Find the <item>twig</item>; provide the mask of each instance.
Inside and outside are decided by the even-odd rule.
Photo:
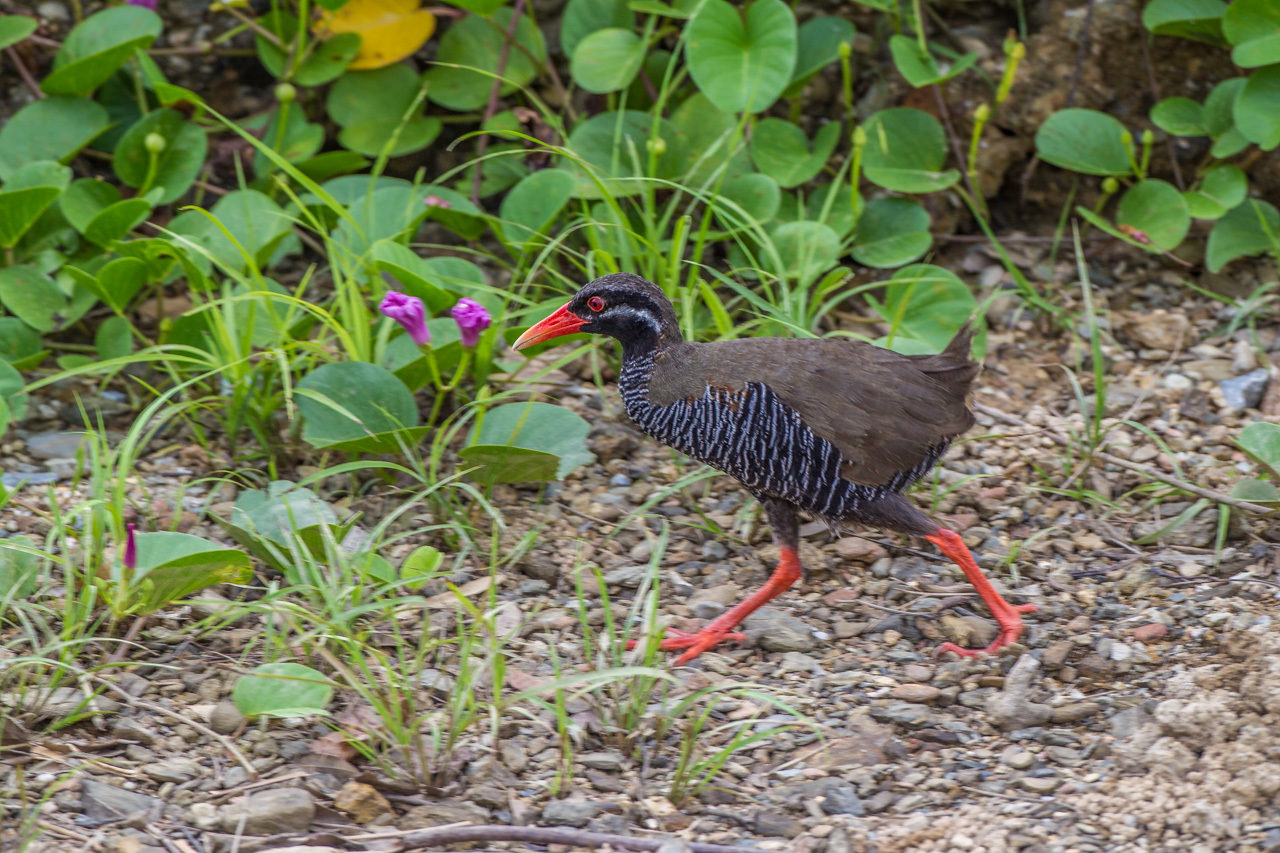
[[[516,0],[495,70],[495,75],[492,81],[488,99],[481,126],[486,124],[496,115],[500,93],[502,80],[515,36],[525,5],[525,0]],[[473,169],[471,199],[473,204],[480,205],[480,192],[484,159],[488,147],[490,136],[487,132],[480,136],[477,145],[477,152]]]
[[[949,110],[942,95],[941,86],[935,83],[932,87],[945,131],[953,150],[954,155],[965,182],[976,205],[985,211],[986,205],[984,197],[978,189],[973,177],[969,172],[962,142],[956,133],[949,114]]]
[[[9,46],[6,51],[22,79],[37,100],[47,97],[41,89],[38,82],[34,78],[26,67],[15,47]]]
[[[242,752],[230,740],[198,721],[158,704],[137,698],[111,681],[95,674],[89,674],[90,680],[95,681],[117,694],[125,704],[175,719],[222,744],[225,748],[249,774],[251,779],[257,779],[259,775],[258,771]]]
[[[571,829],[498,825],[481,825],[453,828],[435,828],[420,830],[401,838],[401,850],[468,842],[513,841],[543,845],[558,844],[585,847],[599,847],[607,845],[620,849],[646,851],[659,849],[667,839],[643,838]],[[758,848],[689,842],[692,853],[748,853]],[[793,853],[784,850],[778,853]]]
[[[1133,462],[1104,452],[1095,452],[1093,457],[1107,463],[1139,473],[1147,477],[1173,486],[1187,492],[1243,511],[1262,514],[1270,514],[1276,512],[1274,508],[1238,500],[1211,490],[1200,487],[1142,464]],[[1022,419],[976,402],[973,406],[974,411],[1015,426],[1030,428],[1035,427]],[[1070,442],[1065,438],[1053,432],[1046,432],[1047,436],[1059,446],[1070,446]]]

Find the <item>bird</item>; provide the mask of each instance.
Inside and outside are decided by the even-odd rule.
[[[746,639],[734,630],[746,617],[800,581],[799,514],[801,510],[837,529],[852,522],[924,538],[960,567],[999,625],[998,635],[985,649],[966,649],[948,641],[935,650],[966,656],[995,653],[1018,640],[1025,628],[1020,614],[1036,611],[1036,605],[1007,603],[982,572],[959,534],[939,524],[904,495],[904,490],[931,470],[955,439],[976,423],[968,401],[981,366],[971,358],[973,330],[967,322],[937,355],[907,355],[850,338],[746,338],[706,342],[685,341],[673,305],[661,288],[640,276],[625,272],[605,275],[584,285],[570,301],[522,333],[512,345],[516,351],[576,332],[616,338],[623,350],[618,385],[627,416],[648,436],[737,479],[762,507],[781,556],[765,585],[694,633],[666,629],[660,649],[682,652],[675,664],[684,665],[721,643]]]

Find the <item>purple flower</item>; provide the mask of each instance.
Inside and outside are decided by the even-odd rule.
[[[419,298],[394,291],[388,291],[378,308],[382,314],[398,323],[409,335],[415,344],[420,347],[430,343],[430,334],[426,321],[425,307]]]
[[[477,343],[481,334],[490,326],[491,320],[490,314],[482,305],[468,298],[463,298],[451,309],[451,315],[458,325],[460,333],[461,342],[464,347],[474,347]]]
[[[126,0],[126,4],[142,7],[155,11],[157,8],[158,0]]]
[[[434,207],[444,209],[449,209],[451,206],[450,202],[435,195],[427,195],[423,201],[424,205],[428,207]]]
[[[125,548],[123,558],[123,564],[126,569],[132,570],[136,568],[137,564],[137,549],[135,533],[136,525],[130,522],[126,527],[127,534]]]

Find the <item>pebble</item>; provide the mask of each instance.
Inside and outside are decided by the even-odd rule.
[[[239,730],[246,718],[232,701],[223,701],[215,705],[209,715],[209,725],[216,732],[223,734],[231,734]]]
[[[901,640],[903,635],[898,631],[890,629],[883,632],[883,641],[885,646],[890,647],[896,645]]]
[[[1029,792],[1039,795],[1046,795],[1050,794],[1063,784],[1064,780],[1060,777],[1054,776],[1048,776],[1044,777],[1026,777],[1019,780],[1020,785]]]
[[[847,537],[836,541],[834,549],[837,556],[843,560],[859,562],[870,564],[889,556],[885,548],[870,540],[860,537]]]
[[[31,456],[42,460],[74,458],[79,450],[86,440],[87,434],[83,432],[52,431],[29,436],[26,440],[26,449]]]
[[[1257,408],[1262,399],[1270,380],[1270,371],[1264,367],[1239,376],[1223,380],[1218,383],[1223,395],[1224,401],[1228,407],[1235,409]]]
[[[700,600],[690,604],[690,611],[695,618],[704,619],[713,619],[725,612],[726,606],[718,601],[704,600]]]
[[[159,781],[181,783],[195,778],[203,772],[201,766],[189,758],[179,756],[165,759],[156,763],[144,765],[141,769],[148,776]]]
[[[1032,679],[1040,664],[1032,655],[1022,655],[1007,675],[1003,691],[989,697],[985,704],[989,720],[995,727],[1006,731],[1036,726],[1048,721],[1052,715],[1052,709],[1047,705],[1031,702],[1027,697]]]
[[[1177,569],[1180,576],[1189,579],[1199,577],[1204,573],[1204,567],[1198,563],[1189,561],[1180,564]]]
[[[622,771],[624,765],[620,754],[613,751],[606,751],[602,752],[586,753],[575,756],[575,760],[588,768],[615,773]]]
[[[796,837],[804,831],[804,824],[799,820],[785,813],[767,810],[759,810],[755,816],[755,832],[759,835],[769,837]]]
[[[1134,639],[1144,643],[1152,643],[1157,642],[1162,639],[1168,634],[1169,630],[1168,626],[1162,623],[1152,623],[1140,627],[1133,630],[1132,635]]]
[[[909,703],[930,704],[936,701],[942,692],[939,688],[926,684],[903,684],[893,689],[891,693],[892,697]]]
[[[86,779],[81,784],[80,805],[85,816],[98,821],[114,821],[136,814],[144,814],[150,819],[157,818],[164,807],[164,802],[160,799],[104,783]]]
[[[604,810],[604,804],[599,802],[582,800],[555,800],[544,806],[542,813],[542,819],[547,825],[558,826],[583,827]]]
[[[311,794],[302,788],[278,788],[248,794],[239,801],[221,807],[219,812],[222,830],[229,833],[235,833],[243,820],[243,832],[248,835],[267,835],[289,832],[301,832],[307,829],[315,815],[315,804]]]
[[[338,792],[334,799],[334,808],[349,815],[356,823],[365,824],[393,811],[391,805],[378,790],[367,784],[349,780]]]
[[[1001,762],[1017,770],[1025,770],[1031,767],[1035,761],[1035,756],[1031,753],[1014,745],[1010,745],[1001,755]]]
[[[882,716],[890,722],[912,729],[923,728],[934,724],[935,720],[933,713],[921,705],[908,702],[899,702],[890,705],[882,710]]]
[[[816,646],[816,641],[809,625],[801,620],[770,607],[765,607],[748,617],[743,624],[743,629],[750,636],[754,636],[761,647],[768,651],[777,652],[805,652],[813,650]]]

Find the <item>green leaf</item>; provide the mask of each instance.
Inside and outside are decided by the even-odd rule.
[[[626,0],[570,0],[565,6],[561,20],[560,40],[562,48],[566,56],[573,57],[579,44],[589,35],[599,30],[610,28],[633,29],[635,25],[635,16],[628,6]]]
[[[1176,248],[1186,236],[1190,228],[1191,218],[1186,201],[1175,187],[1161,180],[1147,179],[1136,184],[1125,192],[1120,201],[1117,212],[1117,223],[1127,225],[1144,233],[1154,246],[1167,251]]]
[[[421,84],[419,76],[406,64],[398,63],[381,69],[350,72],[344,75],[330,88],[326,102],[328,116],[341,127],[376,121],[396,122],[410,107]]]
[[[6,361],[0,361],[0,398],[7,402],[7,414],[11,418],[10,422],[19,421],[26,416],[29,401],[27,396],[23,391],[26,384],[22,376],[15,367]]]
[[[640,180],[617,180],[647,175],[649,155],[646,145],[651,135],[653,117],[648,113],[636,111],[602,113],[578,124],[570,134],[566,148],[594,169],[592,174],[603,181],[608,192],[618,197],[634,195],[642,191],[643,186]],[[657,157],[657,171],[650,177],[675,178],[683,162],[683,153],[675,129],[665,119],[658,119],[658,136],[667,143],[666,151]],[[566,158],[558,166],[571,174],[577,179],[576,197],[594,199],[602,197],[600,189],[592,178],[576,163]]]
[[[451,4],[482,16],[490,17],[510,0],[459,0]]]
[[[1171,97],[1161,101],[1152,108],[1150,115],[1152,122],[1169,134],[1179,136],[1209,136],[1210,132],[1206,124],[1202,106],[1190,98],[1180,97]]]
[[[21,15],[5,15],[0,17],[0,50],[20,42],[36,31],[39,26],[39,21],[32,17]]]
[[[1130,159],[1122,139],[1129,133],[1118,120],[1108,114],[1086,109],[1065,109],[1052,114],[1041,126],[1036,135],[1035,141],[1037,152],[1043,160],[1059,167],[1086,174],[1099,175],[1127,175],[1133,170]]]
[[[1255,503],[1280,503],[1280,490],[1274,483],[1257,479],[1246,479],[1234,483],[1230,491],[1230,495],[1233,499]]]
[[[0,601],[8,608],[15,602],[34,594],[38,586],[41,560],[37,552],[41,550],[29,536],[17,535],[0,542]],[[7,404],[0,397],[0,437],[7,430],[9,419]],[[0,18],[0,25],[6,19]]]
[[[730,179],[754,171],[741,135],[737,133],[739,120],[732,114],[718,109],[700,92],[695,92],[674,111],[670,123],[679,141],[679,150],[683,152],[684,162],[675,170],[690,186],[701,187],[716,183],[721,175]]]
[[[1226,134],[1235,127],[1234,118],[1235,101],[1246,83],[1246,78],[1235,76],[1218,84],[1205,99],[1203,111],[1205,125],[1211,137],[1218,139]]]
[[[328,541],[342,541],[355,519],[340,525],[332,508],[309,490],[287,481],[274,481],[264,490],[245,490],[237,498],[229,520],[218,519],[219,523],[232,539],[268,564],[283,572],[289,582],[295,584],[304,582],[301,574],[286,555],[284,562],[276,558],[283,552],[288,555],[295,543],[303,545],[313,555],[320,559],[326,559]]]
[[[1239,446],[1269,469],[1274,476],[1280,477],[1280,425],[1267,422],[1254,422],[1244,428],[1237,439]]]
[[[144,198],[132,198],[115,203],[101,211],[92,219],[83,232],[86,239],[98,245],[106,247],[125,236],[149,217],[153,209],[151,204]]]
[[[293,68],[293,74],[289,75],[289,58],[285,51],[263,35],[256,35],[255,43],[260,61],[272,76],[305,86],[318,86],[339,78],[361,49],[361,37],[354,33],[339,33],[330,35],[318,43],[314,43],[305,59]],[[279,9],[273,9],[257,19],[259,26],[276,35],[283,44],[293,44],[298,34],[298,21],[294,15]]]
[[[874,113],[863,126],[868,139],[863,152],[863,171],[866,178],[876,185],[899,192],[914,193],[934,192],[950,186],[959,180],[961,174],[954,169],[942,171],[946,156],[946,135],[939,121],[923,111],[911,108],[893,108]]]
[[[783,224],[772,230],[771,238],[782,264],[781,274],[805,284],[811,281],[835,265],[841,253],[840,238],[833,229],[824,224],[811,221],[797,221]]]
[[[99,326],[95,335],[94,343],[99,359],[104,361],[112,359],[126,357],[132,352],[133,346],[132,330],[128,320],[121,316],[113,316],[105,319]]]
[[[797,60],[791,81],[783,94],[787,97],[794,97],[801,92],[805,84],[821,70],[839,58],[840,44],[851,44],[855,34],[854,25],[843,18],[832,16],[819,16],[810,19],[799,27],[797,35]]]
[[[244,583],[252,576],[249,556],[238,550],[223,548],[198,536],[175,532],[137,533],[137,566],[129,586],[130,596],[122,605],[140,615],[150,613],[188,597],[199,590],[221,583]]]
[[[1145,27],[1154,34],[1175,36],[1216,45],[1223,44],[1223,17],[1228,7],[1222,0],[1152,0],[1143,9],[1142,19]]]
[[[647,46],[644,40],[630,29],[606,28],[591,33],[579,43],[572,56],[570,70],[574,80],[584,90],[597,94],[605,94],[622,90],[628,86],[636,76],[644,62]]]
[[[303,439],[316,448],[375,453],[395,453],[401,450],[400,440],[411,446],[421,439],[426,428],[418,428],[419,414],[413,395],[400,379],[384,368],[364,362],[334,362],[320,366],[299,381],[295,391],[297,406],[304,419]]]
[[[1206,246],[1206,261],[1210,271],[1217,273],[1228,263],[1241,257],[1258,254],[1275,248],[1280,237],[1280,213],[1276,207],[1265,201],[1250,199],[1228,212],[1213,225]]]
[[[40,334],[16,317],[0,317],[0,359],[20,370],[35,368],[48,353],[43,349]]]
[[[60,209],[64,217],[71,226],[83,233],[95,216],[108,207],[120,200],[120,194],[115,186],[104,181],[93,179],[82,179],[74,182],[64,191],[59,200]]]
[[[932,244],[929,215],[920,203],[912,199],[891,197],[873,200],[867,204],[858,221],[851,253],[855,260],[867,267],[886,268],[900,266],[922,256]]]
[[[65,271],[76,283],[99,299],[118,313],[123,313],[129,303],[146,282],[147,266],[142,260],[130,257],[115,258],[101,268],[96,276],[77,267],[71,266],[66,267]]]
[[[1192,217],[1202,219],[1216,219],[1243,203],[1247,194],[1247,176],[1238,166],[1223,164],[1208,170],[1202,178],[1199,187],[1183,194]]]
[[[11,249],[61,193],[58,187],[37,186],[0,192],[0,248]]]
[[[504,35],[511,21],[512,9],[504,8],[497,11],[488,19],[474,15],[465,17],[448,28],[438,45],[437,65],[427,72],[428,96],[432,102],[456,111],[478,110],[486,104],[502,50]],[[515,39],[524,49],[512,49],[506,53],[507,59],[502,76],[501,95],[508,95],[535,79],[540,67],[546,60],[546,49],[541,33],[532,23],[528,16],[522,15],[516,28]],[[450,64],[464,67],[445,67]]]
[[[0,127],[0,180],[7,181],[18,168],[37,161],[52,160],[65,163],[108,128],[109,118],[106,109],[92,100],[59,96],[36,100],[22,108]]]
[[[440,274],[439,262],[462,259],[423,258],[407,247],[393,240],[385,239],[374,244],[371,254],[376,270],[390,274],[395,278],[401,291],[422,300],[429,314],[434,315],[446,311],[457,302],[459,294],[451,290],[449,279]],[[483,283],[483,273],[479,273]]]
[[[781,203],[781,191],[776,181],[767,175],[758,173],[749,173],[729,179],[722,186],[715,208],[717,217],[726,229],[733,230],[762,225],[775,217]],[[732,210],[720,202],[731,202],[742,209],[741,213]],[[747,222],[742,221],[743,214],[748,218]]]
[[[72,170],[66,166],[50,160],[28,163],[15,170],[2,186],[5,192],[38,187],[54,187],[60,192],[67,189],[71,182]]]
[[[363,122],[344,127],[339,134],[339,143],[349,150],[373,157],[381,156],[387,141],[398,131],[395,144],[387,151],[387,156],[396,157],[424,149],[434,142],[444,126],[439,118],[419,116],[410,119],[400,128],[400,119]]]
[[[0,301],[8,311],[39,332],[50,332],[62,327],[63,315],[67,308],[67,300],[61,289],[53,279],[29,266],[19,265],[0,268]]]
[[[883,304],[872,299],[872,305],[890,326],[890,346],[901,337],[921,342],[933,353],[942,352],[963,324],[977,309],[977,303],[969,289],[955,274],[944,268],[929,264],[915,264],[898,270],[886,283]]]
[[[444,555],[435,547],[424,545],[416,548],[402,561],[400,568],[400,575],[403,579],[422,578],[427,578],[435,576],[443,565]]]
[[[1234,125],[1245,138],[1265,151],[1270,151],[1280,145],[1280,63],[1257,70],[1251,74],[1236,98],[1234,106]],[[1280,59],[1280,53],[1273,58]]]
[[[1280,62],[1280,0],[1235,0],[1226,10],[1221,23],[1222,31],[1228,42],[1233,45],[1232,60],[1238,66],[1249,68]]]
[[[822,126],[816,133],[812,152],[803,131],[795,124],[780,118],[764,118],[755,126],[750,146],[750,154],[758,169],[776,181],[779,186],[789,188],[805,183],[816,176],[834,151],[841,135],[842,125],[836,121]]]
[[[328,714],[326,707],[333,698],[333,686],[321,673],[304,665],[293,663],[267,663],[259,666],[237,679],[231,698],[239,711],[247,718],[264,716],[281,718]]]
[[[917,88],[946,81],[962,73],[976,63],[978,56],[974,53],[967,53],[946,68],[941,67],[931,53],[920,45],[919,39],[904,35],[895,35],[890,38],[890,51],[896,68],[911,85]]]
[[[770,107],[787,88],[796,65],[797,29],[794,14],[783,0],[754,0],[743,13],[725,0],[705,0],[686,28],[688,66],[695,83],[711,102],[723,111],[759,113]]]
[[[291,232],[292,222],[279,205],[267,196],[254,190],[238,190],[221,197],[209,211],[260,266],[265,265],[286,235]],[[245,270],[249,264],[242,253],[221,230],[206,221],[203,236],[203,244],[212,255],[230,268],[239,271]]]
[[[459,453],[465,463],[480,468],[469,472],[469,476],[484,484],[549,481],[563,478],[574,469],[595,459],[584,443],[591,425],[568,409],[556,405],[534,402],[502,405],[489,410],[473,429],[466,446]]]
[[[532,239],[537,235],[547,234],[555,220],[572,198],[577,183],[574,177],[564,170],[544,169],[531,173],[515,186],[502,202],[500,212],[504,241],[513,244],[519,250],[527,250],[535,244]]]
[[[296,165],[301,172],[316,183],[323,183],[336,176],[359,171],[370,163],[365,157],[348,151],[329,151],[317,155]]]
[[[287,105],[281,104],[273,110],[262,138],[265,144],[290,163],[297,163],[312,157],[319,151],[325,140],[324,128],[318,124],[308,121],[305,112],[292,104]],[[277,167],[265,151],[256,150],[253,161],[254,174],[260,179],[272,173]]]
[[[130,4],[108,8],[88,17],[75,27],[64,41],[54,59],[54,70],[41,81],[41,89],[49,95],[86,96],[107,81],[138,50],[146,50],[162,32],[163,24],[159,16],[149,9]]]

